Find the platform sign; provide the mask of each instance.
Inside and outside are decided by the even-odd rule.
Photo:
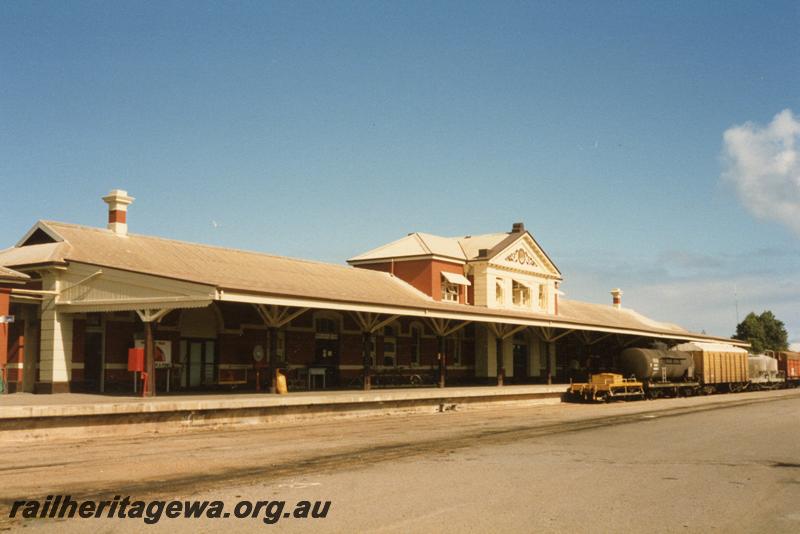
[[[15,321],[15,316],[13,315],[0,315],[0,324],[4,324],[3,323],[7,324],[14,323]]]

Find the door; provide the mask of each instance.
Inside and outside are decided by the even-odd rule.
[[[522,383],[527,381],[528,377],[528,347],[524,344],[514,344],[513,349],[513,381],[516,383]]]
[[[84,376],[85,383],[88,390],[97,392],[101,391],[101,378],[103,370],[103,332],[86,332],[85,337]]]
[[[183,387],[194,388],[198,388],[204,386],[210,386],[215,384],[216,370],[215,347],[215,342],[207,340],[182,340],[181,345],[184,351],[182,356],[182,360],[184,367],[181,382]]]
[[[316,339],[314,363],[310,367],[322,367],[326,369],[326,384],[331,385],[335,385],[338,380],[339,348],[339,339]]]

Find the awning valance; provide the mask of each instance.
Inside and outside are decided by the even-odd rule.
[[[442,275],[448,282],[459,285],[470,286],[472,285],[470,281],[465,277],[459,274],[450,272],[441,272]]]

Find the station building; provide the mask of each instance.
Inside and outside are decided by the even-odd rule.
[[[14,319],[0,326],[0,362],[8,392],[134,392],[138,376],[129,369],[129,348],[147,346],[157,392],[269,390],[277,368],[286,374],[290,390],[414,386],[567,382],[577,374],[605,365],[623,346],[702,341],[743,342],[693,333],[676,325],[655,321],[622,306],[620,290],[613,290],[610,305],[563,299],[560,270],[521,222],[504,232],[449,238],[416,232],[347,260],[349,267],[128,233],[127,211],[134,198],[116,189],[103,199],[108,206],[108,224],[101,228],[39,220],[14,246],[0,252],[0,315]]]

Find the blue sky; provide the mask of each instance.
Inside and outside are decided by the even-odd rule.
[[[732,334],[737,313],[773,309],[800,342],[800,234],[786,221],[754,208],[745,184],[768,182],[780,198],[796,199],[793,166],[783,175],[755,176],[731,165],[723,135],[733,128],[767,129],[776,114],[788,109],[800,116],[800,3],[787,2],[3,2],[0,6],[0,177],[5,185],[0,218],[0,247],[11,246],[39,217],[102,226],[106,215],[99,197],[118,186],[137,198],[129,213],[130,231],[336,262],[415,230],[454,236],[504,230],[522,220],[564,273],[567,297],[607,303],[611,287],[623,287],[625,304],[651,316],[720,335]],[[747,142],[732,149],[749,155]]]

